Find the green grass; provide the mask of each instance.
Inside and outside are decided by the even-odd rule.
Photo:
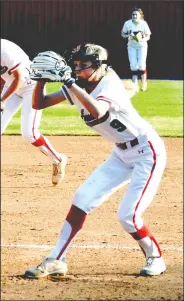
[[[151,123],[161,136],[182,137],[183,135],[183,81],[161,80],[148,80],[148,90],[145,92],[138,92],[132,99],[132,103],[142,117]],[[67,101],[52,107],[44,109],[40,126],[40,131],[46,135],[98,135],[91,128],[87,127],[81,119],[75,106],[70,106]],[[5,134],[20,134],[20,115],[21,111],[19,110],[13,118],[6,130]],[[60,84],[56,83],[57,84],[47,84],[47,92],[50,93],[60,89]]]

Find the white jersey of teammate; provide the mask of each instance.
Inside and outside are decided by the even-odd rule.
[[[21,69],[22,74],[24,74],[25,78],[25,82],[24,82],[22,87],[15,93],[18,95],[22,94],[23,90],[23,88],[27,88],[28,84],[27,81],[29,80],[29,86],[31,82],[35,86],[35,82],[29,79],[29,72],[30,67],[31,63],[27,54],[17,45],[9,40],[1,39],[1,76],[2,78],[5,82],[8,87],[10,86],[14,79],[13,75],[11,75],[11,71],[15,71],[17,68]]]
[[[53,169],[52,180],[53,184],[57,184],[61,177],[58,171],[61,165],[60,163],[63,157],[55,150],[47,138],[42,135],[39,130],[40,123],[42,114],[42,110],[36,110],[32,108],[32,97],[34,89],[36,82],[29,78],[29,71],[31,62],[27,54],[17,45],[9,40],[1,39],[1,60],[0,73],[1,77],[4,81],[4,86],[1,93],[2,98],[6,95],[7,91],[11,90],[12,94],[4,100],[5,108],[1,117],[1,134],[3,134],[12,118],[17,111],[21,108],[21,132],[22,136],[28,140],[31,144],[39,148],[40,151],[46,155],[52,160],[53,164]],[[19,84],[19,77],[21,77],[20,84],[20,88],[16,88],[16,84]],[[19,76],[15,77],[15,73],[19,73]],[[13,81],[17,83],[12,87]]]
[[[141,19],[139,23],[134,23],[131,18],[130,20],[126,21],[123,26],[122,33],[126,34],[130,34],[132,33],[137,34],[139,31],[143,37],[146,35],[151,35],[151,32],[149,27],[146,21],[142,20]],[[147,44],[147,41],[143,40],[139,42],[135,41],[131,36],[128,40],[128,46],[137,47],[143,46],[143,45]]]
[[[115,143],[121,143],[130,141],[137,137],[147,134],[153,127],[139,115],[132,105],[127,92],[122,82],[112,69],[107,75],[103,77],[99,83],[90,95],[98,101],[99,99],[109,102],[110,106],[109,110],[103,117],[98,120],[93,117],[83,106],[76,98],[70,90],[65,86],[62,87],[63,92],[68,100],[71,104],[75,104],[78,108],[81,114],[82,119],[84,120],[87,125],[91,127],[102,136]]]

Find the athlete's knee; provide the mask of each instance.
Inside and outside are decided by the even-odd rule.
[[[75,193],[72,203],[75,206],[79,208],[87,213],[89,213],[91,210],[88,205],[90,202],[88,194],[82,189],[79,188]]]
[[[137,64],[131,64],[130,66],[130,70],[133,72],[137,72],[138,68]]]
[[[21,132],[21,134],[27,141],[31,143],[35,142],[35,138],[33,136],[32,130],[28,128],[24,128],[24,130],[22,127]]]
[[[138,65],[138,69],[141,71],[145,71],[146,68],[146,64],[144,63],[139,63]]]
[[[133,213],[131,212],[125,211],[121,208],[119,208],[118,213],[118,219],[125,231],[129,232],[127,233],[134,232],[133,217]]]

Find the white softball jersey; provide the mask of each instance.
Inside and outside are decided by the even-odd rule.
[[[30,84],[35,84],[35,82],[29,79],[29,71],[31,63],[27,54],[17,45],[9,40],[1,39],[1,76],[3,80],[4,80],[7,87],[9,87],[14,79],[13,75],[10,73],[18,68],[22,70],[21,71],[25,78],[25,81],[23,85],[16,94],[21,95],[24,89],[25,88],[30,87]],[[28,85],[27,81],[30,81]]]
[[[139,136],[146,134],[153,127],[141,117],[132,105],[127,92],[122,82],[119,78],[114,71],[111,72],[104,76],[94,90],[90,93],[91,96],[98,101],[101,100],[107,101],[109,103],[110,107],[106,114],[100,119],[95,119],[83,106],[77,99],[73,93],[65,86],[62,87],[63,92],[70,103],[76,105],[81,114],[82,119],[84,120],[87,125],[91,127],[102,136],[114,143],[121,143],[125,142],[130,141]]]
[[[41,152],[50,157],[54,163],[58,163],[61,159],[59,154],[55,150],[50,143],[49,140],[40,133],[39,128],[42,114],[42,110],[36,110],[32,108],[32,96],[36,81],[31,80],[29,77],[29,71],[31,63],[27,54],[17,45],[9,40],[1,39],[1,76],[5,82],[4,87],[2,91],[2,96],[7,91],[14,79],[14,78],[11,72],[19,68],[25,80],[21,88],[8,98],[5,102],[5,109],[1,117],[1,134],[3,134],[12,118],[17,111],[21,108],[21,132],[22,136],[26,138],[30,143],[39,148]]]
[[[127,21],[123,24],[122,33],[126,34],[130,34],[132,33],[137,34],[139,31],[141,34],[143,38],[146,35],[151,35],[151,32],[149,27],[146,21],[142,20],[139,23],[135,24],[131,19]],[[131,36],[128,40],[128,46],[135,47],[140,47],[146,45],[147,45],[147,41],[141,41],[139,42],[135,41]]]

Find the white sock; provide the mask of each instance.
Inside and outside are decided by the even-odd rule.
[[[137,75],[133,75],[132,77],[132,81],[136,86],[138,83],[138,76]]]
[[[40,137],[34,142],[31,144],[39,148],[41,152],[45,154],[47,156],[51,158],[54,164],[58,164],[60,163],[62,159],[60,154],[55,150],[47,138],[42,135],[40,135]]]
[[[147,76],[145,72],[144,74],[141,74],[141,80],[142,84],[145,84],[147,80]]]
[[[147,237],[140,239],[142,240],[138,240],[138,242],[140,246],[143,250],[146,256],[146,258],[151,257],[159,257],[161,256],[161,252],[159,246],[156,241],[152,239],[148,236],[145,236]]]
[[[72,230],[72,228],[68,221],[65,221],[63,227],[56,244],[54,248],[48,257],[57,258],[61,251],[65,246],[67,242],[69,243],[68,244],[66,248],[59,259],[59,260],[64,261],[65,261],[66,254],[68,250],[72,240],[72,237],[71,240],[69,242],[67,241],[71,238],[70,237]]]
[[[41,146],[39,146],[40,151],[47,156],[51,158],[54,164],[59,164],[61,162],[61,158],[60,154],[57,153],[51,145],[47,146],[43,145]]]

